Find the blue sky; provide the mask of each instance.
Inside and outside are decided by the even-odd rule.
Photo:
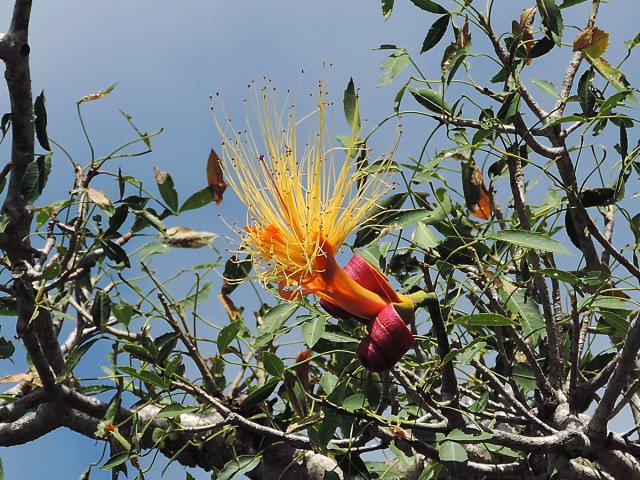
[[[182,200],[204,185],[204,167],[209,148],[219,145],[207,97],[219,91],[229,115],[242,119],[241,100],[247,96],[248,81],[269,76],[281,90],[312,91],[318,79],[327,77],[330,95],[340,107],[343,89],[352,75],[361,92],[363,116],[373,125],[391,111],[392,100],[397,87],[375,88],[380,74],[378,67],[386,53],[371,50],[384,42],[408,47],[431,77],[437,77],[441,49],[421,57],[417,54],[425,34],[434,17],[415,8],[408,0],[398,0],[390,21],[383,21],[378,0],[328,0],[321,2],[294,0],[192,0],[185,2],[158,0],[60,0],[34,2],[31,32],[31,56],[34,92],[46,91],[50,135],[65,146],[76,159],[86,163],[88,149],[83,142],[74,109],[77,98],[119,81],[118,89],[108,98],[86,106],[86,120],[101,152],[130,138],[130,131],[117,112],[118,107],[130,113],[144,130],[165,127],[165,133],[154,141],[154,153],[148,157],[127,160],[123,167],[126,173],[142,177],[152,189],[154,165],[171,172]],[[8,479],[77,478],[86,465],[98,458],[100,446],[62,429],[31,444],[0,451]],[[635,0],[617,0],[610,5],[603,4],[600,24],[611,33],[613,45],[634,36],[637,21]],[[217,218],[219,213],[232,222],[243,215],[230,190],[221,207],[210,206],[184,216],[179,224],[228,235],[228,228]],[[70,187],[68,165],[59,154],[53,159],[53,174],[43,201],[63,198]],[[510,29],[510,21],[535,2],[496,0],[495,15],[501,32]],[[431,124],[406,120],[404,140],[399,155],[414,154]],[[183,266],[183,262],[202,262],[201,252],[178,252],[163,259],[162,267],[167,275]],[[559,83],[560,67],[543,59],[531,66],[531,76]],[[0,26],[8,24],[11,2],[4,2],[0,10]],[[25,366],[17,357],[15,365],[0,365],[0,373],[14,373]],[[632,84],[637,84],[638,64],[634,59],[627,67]],[[181,467],[172,467],[165,478],[184,478]],[[3,334],[14,331],[11,318],[2,318]],[[213,300],[208,306],[212,318],[223,314]],[[4,89],[0,89],[0,104],[6,112],[8,103]],[[90,477],[94,479],[110,478],[104,471]],[[619,59],[619,52],[613,49],[606,56]],[[391,142],[380,142],[382,151]],[[584,11],[576,22],[583,24]],[[339,107],[335,118],[343,116]]]

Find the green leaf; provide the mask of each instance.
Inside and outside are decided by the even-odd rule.
[[[283,378],[284,373],[286,366],[282,359],[277,355],[271,352],[264,352],[262,358],[265,371],[274,377],[279,378]]]
[[[585,57],[602,76],[619,91],[624,92],[629,91],[630,86],[628,81],[622,72],[614,67],[603,58],[602,57],[594,58],[585,55]]]
[[[596,95],[592,83],[595,76],[593,69],[587,69],[581,76],[579,80],[577,90],[579,103],[583,113],[587,118],[595,115]]]
[[[69,354],[62,369],[58,374],[57,378],[61,381],[65,379],[69,373],[71,373],[77,365],[81,359],[86,353],[99,339],[95,338],[78,347],[74,348]]]
[[[240,478],[245,474],[255,469],[261,461],[261,455],[254,456],[252,455],[243,455],[232,459],[227,462],[214,478],[217,480],[230,480]]]
[[[343,99],[343,104],[345,116],[348,123],[356,133],[360,130],[360,120],[358,104],[358,98],[352,77],[350,80],[344,92]]]
[[[448,14],[447,10],[433,1],[431,0],[411,0],[411,2],[419,8],[428,12],[438,14]]]
[[[298,306],[294,303],[285,303],[278,305],[268,311],[262,318],[262,322],[268,331],[273,332],[280,329],[293,314],[297,310]]]
[[[276,388],[280,380],[276,378],[271,378],[261,386],[251,391],[245,398],[242,404],[242,408],[246,410],[250,409],[257,404],[269,398]]]
[[[174,418],[180,415],[185,414],[192,413],[198,410],[198,406],[189,406],[173,403],[165,407],[156,414],[156,418]]]
[[[557,253],[567,255],[572,254],[561,243],[551,238],[541,234],[532,232],[517,230],[504,230],[490,233],[487,238],[508,243],[522,247],[546,252]]]
[[[121,465],[125,463],[131,456],[131,452],[120,452],[108,458],[110,459],[104,464],[100,468],[103,470],[109,470]]]
[[[551,81],[543,80],[535,80],[535,79],[531,81],[542,91],[547,94],[557,99],[561,98],[556,89],[555,85]]]
[[[437,247],[439,243],[438,239],[425,223],[419,221],[416,223],[416,227],[412,237],[412,242],[419,247],[426,250]]]
[[[450,15],[445,15],[436,20],[429,29],[425,38],[420,52],[421,54],[431,49],[437,45],[443,37],[446,32],[450,19]]]
[[[446,440],[439,445],[438,451],[439,457],[441,461],[446,462],[457,462],[459,463],[468,461],[468,456],[466,450],[459,444],[449,440]]]
[[[479,313],[477,314],[462,315],[454,319],[452,323],[456,325],[460,325],[470,327],[485,327],[506,326],[510,326],[515,324],[514,320],[497,313]]]
[[[199,286],[199,290],[188,296],[179,302],[182,306],[185,311],[189,311],[193,310],[210,296],[213,286],[212,282],[208,281]]]
[[[409,91],[413,96],[417,102],[427,109],[437,114],[446,115],[451,115],[452,112],[451,108],[444,99],[442,94],[428,88],[419,88],[409,87]]]
[[[601,308],[617,310],[624,310],[628,308],[632,305],[629,300],[623,298],[601,295],[592,295],[594,296],[587,297],[581,300],[578,304],[578,311],[581,311],[586,308],[590,309]]]
[[[25,202],[32,203],[39,198],[45,187],[51,170],[51,154],[39,156],[27,166],[22,181],[21,190],[21,194]]]
[[[499,295],[509,311],[519,317],[522,328],[526,338],[532,340],[535,344],[540,339],[546,337],[546,332],[544,320],[540,312],[538,304],[531,297],[526,297],[524,292],[520,288],[509,293],[504,287],[499,289]]]
[[[515,115],[518,113],[521,99],[520,93],[516,92],[511,92],[505,99],[501,107],[496,114],[496,118],[505,124],[511,123]]]
[[[119,322],[126,326],[128,326],[131,319],[133,317],[134,311],[133,307],[124,301],[121,301],[121,303],[112,306],[112,310],[114,315]]]
[[[361,394],[353,394],[345,399],[342,404],[343,408],[351,412],[363,408],[367,405],[367,401],[365,396]]]
[[[180,209],[180,212],[183,212],[200,208],[212,202],[213,202],[213,197],[208,186],[198,191],[193,194],[185,201]]]
[[[389,56],[385,61],[380,64],[380,69],[384,70],[384,73],[378,82],[378,86],[383,86],[391,84],[394,78],[408,66],[409,62],[409,58],[406,49],[401,48]]]
[[[625,41],[625,45],[629,51],[635,48],[640,45],[640,33],[638,33],[634,38],[629,40]]]
[[[178,195],[171,176],[166,172],[162,171],[157,168],[154,168],[155,178],[161,196],[168,206],[173,212],[177,212],[179,204],[178,203]]]
[[[0,359],[7,359],[11,357],[15,352],[15,347],[12,342],[3,337],[0,337]]]
[[[556,5],[555,0],[537,0],[537,5],[541,15],[543,24],[551,33],[554,41],[560,48],[563,26],[564,28],[562,14],[560,8]]]
[[[325,331],[326,317],[319,315],[309,321],[305,322],[301,327],[301,333],[304,340],[306,344],[309,348],[313,348],[320,338],[321,338]]]
[[[146,370],[136,370],[135,368],[126,366],[117,366],[116,368],[134,378],[136,378],[144,382],[155,386],[161,389],[165,389],[165,385],[163,380],[160,376],[153,372]]]
[[[319,382],[325,394],[328,395],[332,393],[336,386],[338,382],[338,377],[329,371],[325,371],[322,375]]]
[[[35,127],[36,136],[39,143],[45,150],[50,151],[51,149],[47,133],[47,114],[45,106],[45,96],[43,90],[36,98],[34,103]]]
[[[249,274],[252,268],[252,264],[251,260],[248,256],[241,260],[237,255],[235,255],[226,261],[223,274],[224,283],[222,289],[223,294],[228,295],[234,291],[237,287]]]
[[[103,244],[105,255],[111,260],[115,262],[124,264],[125,267],[131,267],[129,259],[125,251],[121,246],[114,242],[110,241],[105,241]]]
[[[230,343],[235,340],[237,336],[240,331],[241,327],[240,322],[235,321],[227,325],[219,332],[216,342],[219,354],[223,355]]]
[[[393,8],[394,4],[394,0],[381,0],[381,4],[383,16],[386,21],[391,15]]]
[[[109,320],[111,313],[111,300],[108,294],[104,293],[102,290],[98,290],[95,294],[91,309],[91,314],[95,327],[103,331]]]
[[[553,268],[545,268],[537,271],[544,275],[562,282],[578,287],[582,284],[579,278],[570,272]]]
[[[353,248],[357,248],[362,247],[370,243],[378,237],[382,226],[386,225],[390,221],[398,214],[398,209],[402,207],[407,197],[407,193],[398,193],[385,198],[378,202],[369,212],[369,217],[357,233],[353,244]]]

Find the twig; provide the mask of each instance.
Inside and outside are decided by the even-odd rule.
[[[546,329],[549,366],[549,383],[554,389],[561,388],[563,372],[559,337],[555,317],[552,311],[548,289],[545,279],[538,271],[541,267],[541,260],[538,253],[532,250],[529,255],[533,267],[535,271],[533,275],[534,285],[538,293],[538,297],[542,304]],[[531,231],[531,226],[527,211],[524,188],[524,174],[522,168],[521,160],[515,156],[509,156],[507,161],[510,175],[510,183],[514,201],[514,205],[522,230]]]
[[[539,428],[543,431],[552,433],[557,431],[551,427],[531,413],[528,408],[512,395],[492,371],[480,362],[478,360],[472,359],[471,364],[484,375],[489,382],[496,390],[502,394],[503,398],[519,412],[523,415]]]
[[[441,309],[430,275],[428,265],[422,262],[420,266],[426,286],[429,295],[425,304],[430,316],[437,343],[439,356],[442,363],[442,372],[441,389],[443,400],[448,403],[448,407],[443,412],[453,428],[462,425],[464,422],[460,409],[460,404],[458,386],[454,368],[453,361],[444,362],[451,350]]]
[[[197,346],[186,331],[181,328],[174,316],[168,303],[167,299],[163,293],[159,292],[157,295],[166,315],[166,319],[173,329],[179,336],[203,378],[207,391],[216,396],[221,397],[222,393],[216,383],[204,359],[200,353]]]
[[[635,364],[636,357],[640,348],[640,313],[636,312],[634,318],[630,323],[627,335],[622,348],[620,357],[612,376],[598,405],[592,417],[587,426],[587,431],[593,433],[602,435],[606,432],[607,424],[610,418],[614,404]]]

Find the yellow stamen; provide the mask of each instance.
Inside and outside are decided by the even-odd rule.
[[[367,178],[363,182],[363,173],[358,171],[351,154],[353,147],[341,150],[345,155],[345,161],[336,161],[335,148],[328,148],[325,120],[326,103],[321,89],[316,112],[306,120],[318,119],[312,142],[304,148],[299,148],[297,144],[298,124],[292,107],[284,123],[282,118],[274,113],[274,100],[264,87],[259,94],[261,149],[250,131],[244,134],[233,129],[229,122],[228,129],[216,124],[223,139],[223,154],[225,171],[228,181],[239,198],[247,207],[251,223],[244,236],[242,249],[252,256],[259,278],[266,282],[284,282],[288,286],[309,284],[324,269],[318,258],[327,256],[327,249],[322,247],[324,242],[335,252],[351,232],[361,224],[367,214],[387,188],[386,183],[375,178]]]

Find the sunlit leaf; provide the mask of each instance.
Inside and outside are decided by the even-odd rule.
[[[528,231],[516,230],[503,230],[490,233],[487,237],[494,240],[506,242],[517,246],[537,250],[568,255],[571,253],[561,243],[545,235]]]

